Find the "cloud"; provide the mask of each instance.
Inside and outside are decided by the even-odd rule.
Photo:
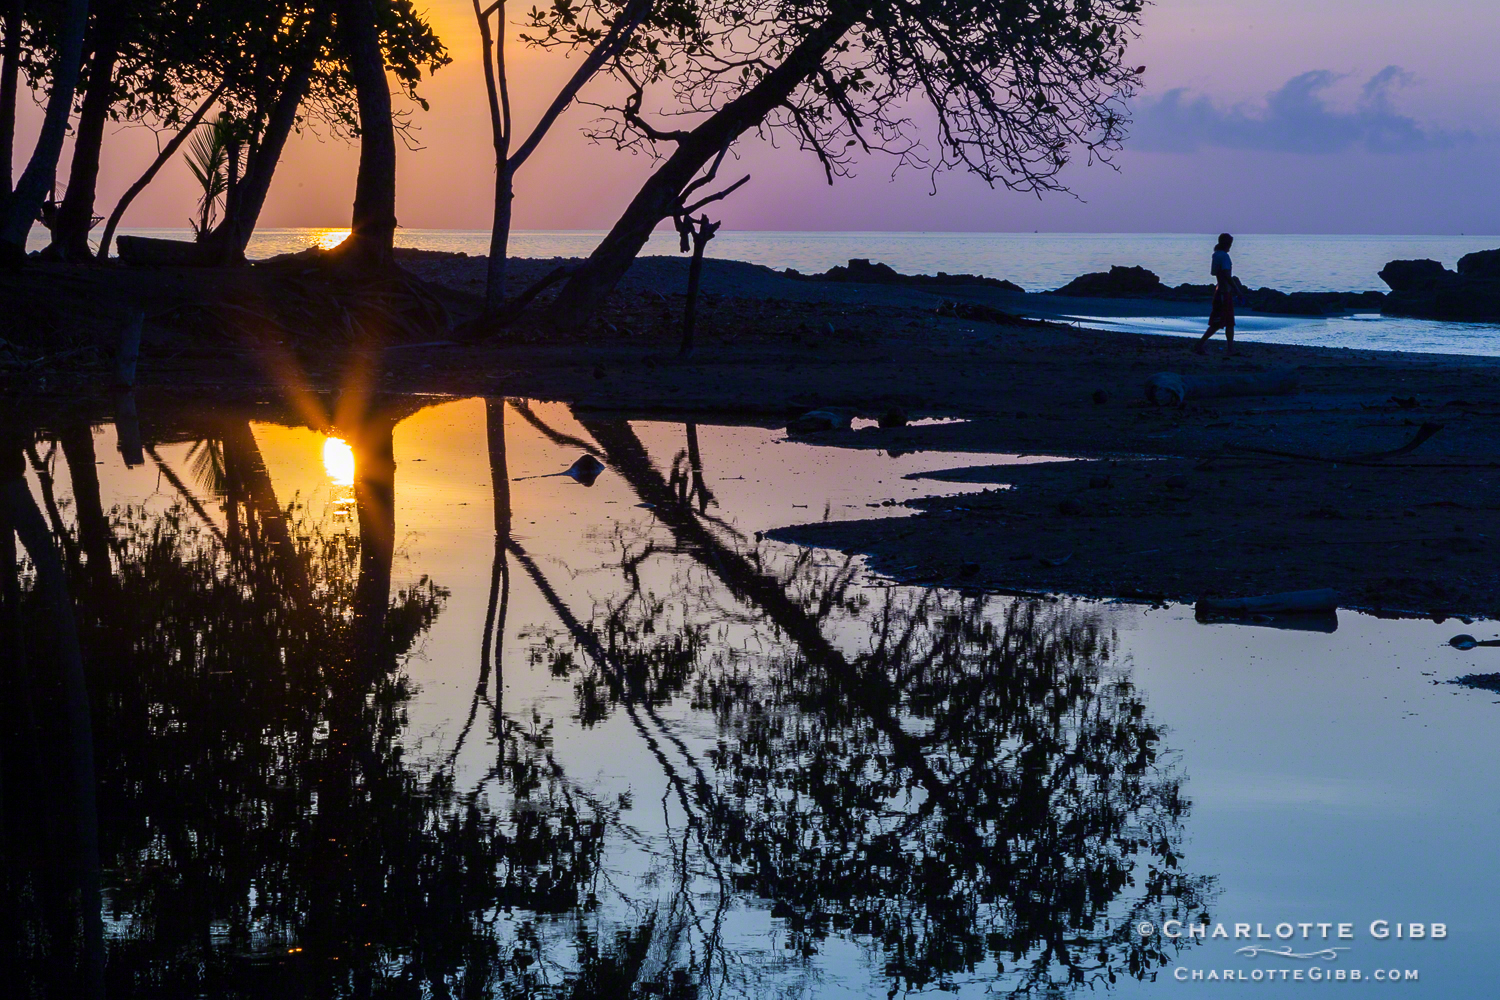
[[[1380,153],[1398,153],[1450,147],[1473,137],[1468,133],[1453,134],[1422,127],[1414,118],[1396,112],[1391,99],[1392,91],[1413,81],[1411,75],[1394,65],[1382,69],[1362,85],[1356,106],[1351,112],[1329,108],[1324,94],[1344,76],[1325,70],[1311,70],[1290,79],[1258,108],[1239,105],[1223,109],[1205,95],[1190,97],[1186,88],[1171,89],[1158,98],[1145,100],[1136,109],[1130,146],[1146,151],[1191,152],[1206,147],[1314,154],[1327,154],[1359,149]]]

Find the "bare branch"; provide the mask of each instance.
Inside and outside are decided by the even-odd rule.
[[[726,188],[717,193],[704,198],[682,209],[684,215],[689,214],[700,209],[708,204],[721,200],[727,197],[750,180],[752,175],[747,175]]]

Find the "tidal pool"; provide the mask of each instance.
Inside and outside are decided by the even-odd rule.
[[[73,597],[74,621],[49,596],[46,568],[27,562],[5,605],[12,716],[5,747],[7,968],[37,995],[184,996],[864,997],[940,993],[1056,996],[1238,990],[1291,995],[1332,982],[1426,997],[1484,996],[1499,877],[1490,861],[1500,825],[1496,695],[1445,683],[1458,675],[1500,671],[1500,649],[1447,647],[1455,630],[1489,639],[1496,629],[1340,613],[1335,632],[1196,622],[1190,610],[1071,599],[1022,599],[891,584],[848,555],[762,540],[760,531],[811,519],[906,515],[905,498],[967,487],[902,477],[955,466],[1045,459],[927,452],[896,455],[793,440],[767,427],[633,420],[522,399],[403,399],[357,421],[181,404],[113,424],[79,418],[34,429],[26,482]],[[77,631],[92,724],[81,736],[65,686],[68,628]],[[67,752],[84,740],[95,766],[92,808]],[[599,475],[565,474],[586,453],[604,462]]]

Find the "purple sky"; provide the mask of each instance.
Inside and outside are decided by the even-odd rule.
[[[1078,163],[1064,176],[1081,200],[1054,194],[1044,199],[989,189],[969,178],[947,174],[930,197],[925,176],[903,175],[892,182],[888,163],[875,156],[859,166],[858,176],[829,188],[809,155],[746,144],[738,170],[754,180],[720,208],[729,228],[772,230],[1087,231],[1220,231],[1307,233],[1500,233],[1500,109],[1500,62],[1493,54],[1500,28],[1500,3],[1490,0],[1164,0],[1150,8],[1131,59],[1147,66],[1147,89],[1135,103],[1136,128],[1115,170]],[[403,154],[398,216],[412,228],[488,228],[493,171],[469,0],[432,0],[427,9],[456,59],[423,87],[433,111],[418,118],[424,150]],[[558,127],[519,177],[515,226],[538,229],[605,228],[613,221],[649,167],[649,161],[590,145],[576,130],[593,115],[576,108]],[[306,135],[294,141],[261,221],[266,226],[336,226],[347,222],[357,152],[337,142]],[[125,226],[185,226],[194,200],[186,167],[174,165],[133,205]],[[142,129],[109,135],[100,199],[102,215],[154,154],[154,139]],[[572,67],[551,55],[516,53],[517,113],[526,123],[553,92],[549,85]],[[25,156],[39,114],[28,108],[18,146]]]

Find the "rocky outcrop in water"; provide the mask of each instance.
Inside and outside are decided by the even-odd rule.
[[[918,286],[979,285],[1014,292],[1025,292],[1022,287],[1010,281],[971,274],[950,274],[940,271],[935,275],[904,275],[885,264],[864,259],[850,259],[847,267],[836,266],[820,274],[803,274],[795,269],[788,268],[783,272],[785,276],[799,280]]]
[[[1440,262],[1428,259],[1391,261],[1378,273],[1392,290],[1383,306],[1383,313],[1429,319],[1490,322],[1500,321],[1500,248],[1468,254],[1460,259],[1456,271],[1448,270]]]
[[[1048,293],[1067,296],[1125,298],[1143,297],[1160,298],[1169,297],[1172,290],[1162,283],[1158,275],[1142,266],[1112,266],[1108,272],[1094,272],[1081,275],[1062,287]]]
[[[1185,283],[1174,287],[1165,285],[1154,272],[1140,266],[1114,266],[1107,272],[1096,272],[1082,275],[1061,288],[1044,294],[1082,297],[1125,298],[1144,298],[1208,303],[1212,297],[1214,285]],[[1285,292],[1267,287],[1250,290],[1235,278],[1238,298],[1248,308],[1260,312],[1300,315],[1323,315],[1361,309],[1379,309],[1385,297],[1381,292]]]

